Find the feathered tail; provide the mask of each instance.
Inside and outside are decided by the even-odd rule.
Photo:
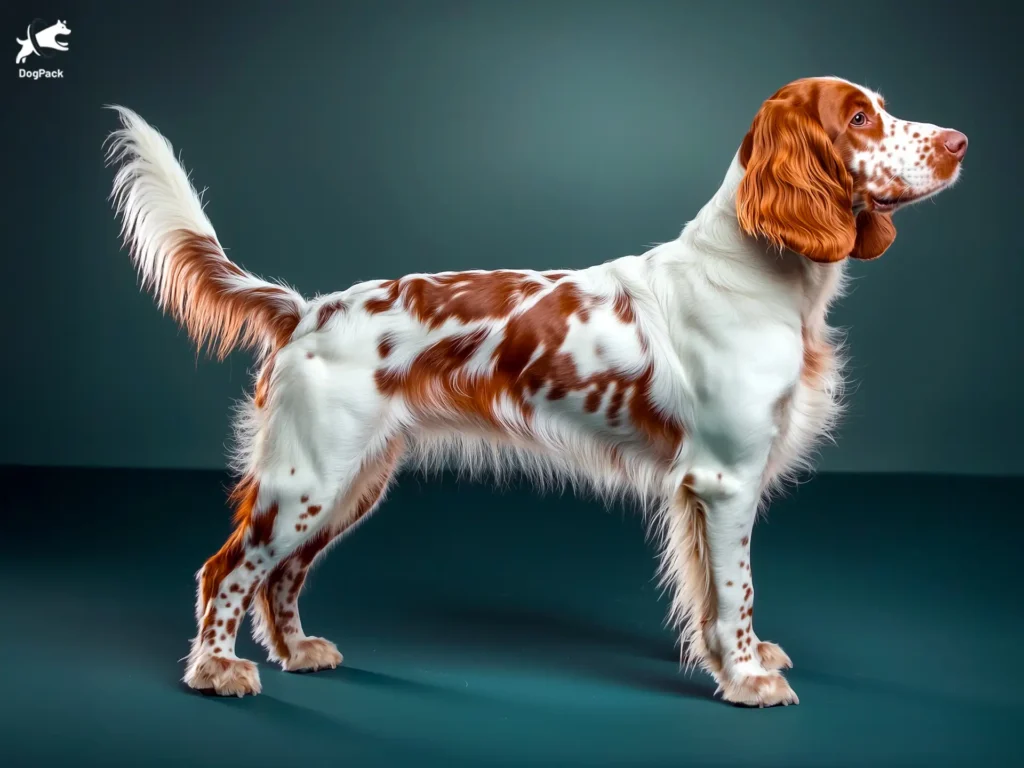
[[[111,195],[122,222],[122,235],[144,286],[154,294],[160,308],[171,313],[200,348],[207,346],[220,360],[237,347],[251,348],[261,356],[288,342],[305,309],[305,301],[296,291],[282,284],[267,282],[243,270],[227,258],[187,174],[176,159],[169,141],[132,111],[116,105],[123,127],[109,135],[108,164],[119,165]]]

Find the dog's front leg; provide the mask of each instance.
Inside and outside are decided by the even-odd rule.
[[[754,591],[750,558],[750,541],[759,495],[759,477],[752,472],[748,483],[724,469],[694,470],[687,474],[668,513],[665,560],[666,573],[675,588],[674,617],[684,628],[683,640],[690,660],[714,674],[725,701],[750,706],[794,705],[799,700],[778,670],[792,665],[788,657],[776,644],[759,642],[753,628],[753,601]]]
[[[760,494],[760,475],[752,473],[746,478],[726,471],[694,472],[684,480],[684,488],[697,495],[706,512],[708,546],[710,553],[710,574],[715,592],[715,618],[704,625],[705,641],[710,651],[721,659],[721,668],[716,677],[724,699],[729,702],[751,706],[766,706],[797,704],[799,699],[777,669],[792,666],[788,656],[775,644],[759,642],[753,628],[754,596],[750,542]]]

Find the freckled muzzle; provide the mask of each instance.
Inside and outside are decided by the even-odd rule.
[[[886,180],[882,183],[869,184],[866,195],[871,204],[869,209],[881,213],[889,213],[899,208],[922,200],[944,190],[957,179],[968,145],[967,135],[955,130],[934,128],[930,134],[920,135],[913,124],[906,124],[905,131],[912,134],[912,139],[902,147],[896,145],[896,159],[889,155],[892,160],[898,160],[903,153],[902,169],[897,172],[883,164]]]

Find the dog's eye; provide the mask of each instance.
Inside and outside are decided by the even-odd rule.
[[[865,125],[867,121],[867,115],[863,112],[859,112],[855,114],[851,121],[851,125],[856,126],[861,126]]]

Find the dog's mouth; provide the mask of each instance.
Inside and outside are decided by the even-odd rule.
[[[885,197],[869,194],[868,197],[872,204],[872,209],[876,212],[887,213],[920,201],[941,191],[943,187],[941,187],[925,192],[909,191],[893,197]]]
[[[888,213],[935,196],[948,188],[951,184],[945,183],[923,192],[918,191],[905,193],[895,197],[884,197],[868,195],[872,203],[872,208],[875,212]]]
[[[890,212],[895,211],[898,207],[914,202],[915,198],[909,195],[903,195],[892,198],[882,197],[871,195],[869,197],[873,205],[873,210],[877,212]]]
[[[878,195],[868,192],[863,192],[863,197],[871,203],[871,210],[881,213],[889,213],[896,210],[932,197],[951,187],[959,178],[960,174],[959,167],[951,178],[931,185],[929,188],[924,189],[908,187],[902,192],[896,195],[884,196]]]

